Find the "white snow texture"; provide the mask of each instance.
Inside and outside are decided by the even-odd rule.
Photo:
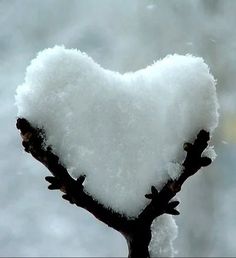
[[[173,246],[173,242],[176,238],[178,233],[178,229],[176,224],[175,221],[171,215],[170,215],[165,214],[161,216],[156,218],[153,222],[151,228],[152,234],[152,238],[150,242],[149,247],[150,257],[173,257],[176,251],[175,250]]]
[[[27,69],[24,83],[17,88],[16,101],[18,109],[18,117],[23,117],[27,119],[36,127],[43,127],[47,136],[46,144],[51,146],[69,172],[75,177],[86,174],[85,190],[100,202],[117,211],[131,217],[137,216],[148,202],[144,195],[150,192],[151,185],[155,185],[159,189],[170,178],[178,177],[181,171],[181,163],[185,154],[182,147],[185,142],[194,140],[198,132],[202,129],[212,132],[218,124],[218,108],[215,85],[215,81],[203,59],[189,55],[170,55],[139,71],[122,74],[104,69],[85,54],[75,49],[68,50],[63,47],[57,46],[40,52]],[[156,220],[166,221],[166,225],[172,224],[165,216]],[[158,253],[168,255],[168,251],[161,249]],[[169,232],[176,229],[172,225]],[[164,238],[157,241],[162,242]]]

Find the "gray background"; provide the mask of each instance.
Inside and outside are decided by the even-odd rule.
[[[49,47],[63,44],[68,48],[78,48],[91,56],[104,67],[121,72],[137,70],[170,53],[186,54],[190,53],[204,58],[218,82],[217,88],[221,109],[220,125],[214,136],[214,143],[218,156],[213,165],[203,171],[187,182],[180,195],[182,200],[180,207],[181,215],[176,219],[179,226],[179,236],[175,243],[179,256],[236,256],[235,238],[236,234],[235,201],[236,192],[235,188],[236,176],[235,168],[236,140],[235,86],[236,76],[236,36],[235,32],[236,20],[236,0],[157,0],[151,1],[145,0],[113,1],[103,0],[97,1],[85,0],[79,1],[69,0],[0,0],[0,138],[1,147],[0,152],[0,202],[1,206],[0,219],[0,256],[127,256],[127,248],[123,237],[95,219],[87,212],[68,204],[62,200],[59,192],[51,192],[47,190],[47,185],[43,178],[50,173],[44,167],[24,152],[15,125],[17,109],[14,105],[14,96],[17,85],[23,82],[26,67],[39,50]]]

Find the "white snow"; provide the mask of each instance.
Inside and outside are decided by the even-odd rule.
[[[137,216],[149,201],[143,196],[150,191],[151,185],[156,185],[159,189],[169,177],[178,177],[181,170],[180,166],[185,154],[182,147],[184,142],[193,140],[201,128],[212,132],[218,123],[217,103],[215,81],[203,59],[189,55],[183,56],[175,54],[158,61],[144,69],[131,73],[122,74],[104,69],[85,54],[75,49],[67,49],[57,46],[40,52],[27,69],[24,83],[17,88],[16,101],[18,109],[18,117],[23,117],[27,119],[35,126],[44,128],[47,136],[47,144],[52,145],[54,151],[71,174],[76,177],[82,174],[86,175],[85,189],[95,198],[105,205],[129,216]]]
[[[151,228],[152,234],[152,238],[150,242],[149,247],[150,256],[153,257],[172,257],[174,256],[176,252],[173,246],[173,243],[177,236],[178,232],[178,228],[172,216],[165,214],[161,216],[156,218],[153,222]]]
[[[209,146],[203,151],[202,156],[204,157],[208,157],[213,161],[216,159],[217,155],[214,149],[214,146]]]

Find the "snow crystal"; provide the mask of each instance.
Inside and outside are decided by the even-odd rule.
[[[35,126],[44,128],[47,136],[46,144],[51,145],[63,164],[74,177],[86,174],[85,190],[103,204],[129,216],[137,216],[149,201],[143,196],[150,191],[151,185],[162,185],[170,177],[177,177],[181,170],[178,165],[171,168],[171,164],[181,164],[184,157],[183,144],[192,141],[200,130],[204,129],[212,132],[218,123],[217,103],[215,81],[203,59],[189,55],[170,55],[148,67],[136,72],[123,74],[103,69],[84,53],[77,50],[57,46],[40,52],[27,69],[24,83],[17,88],[16,101],[18,109],[18,116],[26,118]]]
[[[152,237],[149,246],[150,257],[172,257],[174,256],[176,251],[175,251],[173,246],[173,242],[176,238],[178,233],[178,229],[176,224],[175,221],[171,215],[166,215],[166,214],[156,218],[153,222],[151,226]]]
[[[205,157],[209,157],[213,162],[217,156],[217,155],[214,149],[214,146],[209,146],[203,151],[202,156]]]

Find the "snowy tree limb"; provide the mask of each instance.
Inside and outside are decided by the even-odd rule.
[[[129,257],[150,257],[148,248],[151,238],[151,224],[155,218],[163,214],[168,214],[177,215],[180,213],[175,209],[179,203],[178,201],[171,201],[174,196],[180,191],[183,184],[187,179],[193,175],[202,167],[207,166],[211,163],[211,159],[206,157],[202,157],[202,153],[208,145],[209,138],[209,133],[204,130],[200,131],[196,139],[193,144],[189,143],[185,144],[184,149],[187,153],[186,157],[182,165],[183,169],[182,173],[178,179],[174,180],[170,179],[159,192],[153,185],[151,188],[151,193],[146,194],[146,198],[150,199],[150,202],[140,214],[137,218],[132,219],[122,215],[106,207],[97,201],[84,190],[83,183],[86,177],[82,176],[76,180],[71,177],[65,167],[60,162],[59,158],[52,151],[51,147],[45,147],[43,143],[46,136],[42,129],[34,128],[25,118],[18,118],[16,126],[21,132],[22,140],[22,144],[27,152],[49,169],[53,176],[49,176],[45,178],[50,184],[48,188],[51,190],[58,189],[64,193],[62,197],[69,202],[85,209],[94,215],[96,218],[123,234],[127,241],[129,249]]]
[[[207,157],[202,157],[202,152],[207,148],[210,137],[209,133],[203,130],[201,130],[197,136],[197,138],[193,144],[187,142],[184,146],[184,149],[187,153],[186,157],[182,165],[183,170],[179,178],[175,180],[170,179],[165,185],[159,193],[153,185],[151,189],[151,194],[147,194],[145,198],[151,199],[150,203],[139,216],[140,219],[148,220],[151,222],[158,216],[165,213],[175,215],[180,214],[175,209],[179,203],[176,201],[170,202],[171,199],[180,191],[183,184],[187,179],[193,175],[202,167],[207,166],[211,164],[211,159]]]
[[[83,190],[83,182],[85,178],[81,177],[76,180],[71,177],[65,167],[60,163],[59,159],[52,151],[50,147],[44,148],[43,144],[45,135],[41,129],[37,129],[33,128],[27,120],[19,118],[16,125],[21,132],[22,140],[23,138],[22,144],[24,147],[26,152],[30,153],[31,155],[49,169],[53,176],[44,178],[51,184],[47,187],[51,190],[58,189],[65,193],[62,197],[67,200],[71,203],[83,208],[87,210],[93,214],[97,218],[111,227],[112,227],[120,232],[125,225],[127,219],[119,214],[111,210],[106,208],[101,204],[99,203]]]

